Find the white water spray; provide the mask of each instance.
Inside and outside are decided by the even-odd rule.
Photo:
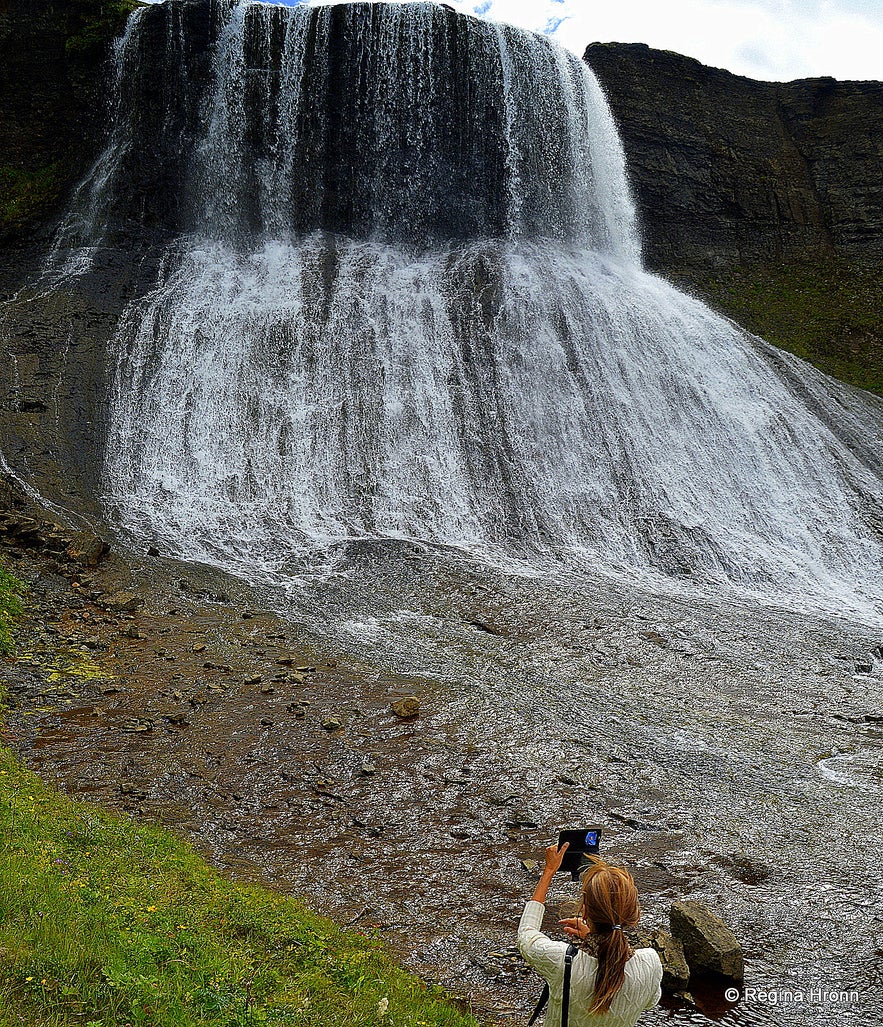
[[[640,249],[619,140],[602,94],[587,67],[540,36],[459,18],[431,4],[282,9],[240,2],[222,9],[182,191],[186,215],[169,253],[168,272],[150,294],[127,311],[118,331],[105,476],[108,503],[127,530],[162,540],[175,553],[260,575],[278,575],[354,539],[413,539],[458,549],[483,561],[521,561],[539,570],[592,570],[727,592],[777,603],[878,619],[883,609],[883,558],[879,534],[880,464],[860,458],[840,437],[835,420],[802,395],[824,389],[822,377],[795,361],[785,377],[745,333],[640,268]],[[82,193],[104,209],[125,163],[108,155]],[[135,138],[138,130],[117,124],[110,146]]]

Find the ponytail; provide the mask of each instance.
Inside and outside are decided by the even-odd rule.
[[[608,1012],[615,997],[625,980],[625,965],[633,953],[622,928],[637,926],[641,914],[636,887],[631,874],[620,868],[611,866],[597,857],[590,857],[592,862],[582,877],[581,916],[595,928],[598,968],[589,1012],[594,1015]]]

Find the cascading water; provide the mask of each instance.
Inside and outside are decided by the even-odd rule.
[[[878,619],[883,609],[879,428],[855,414],[865,450],[849,444],[834,385],[793,359],[785,375],[763,345],[641,268],[639,240],[618,138],[600,88],[584,64],[542,37],[460,16],[435,4],[353,4],[306,9],[245,3],[171,0],[135,15],[117,53],[118,91],[110,142],[61,231],[55,261],[80,270],[101,245],[166,247],[156,288],[128,309],[117,332],[105,471],[106,501],[124,530],[162,540],[173,553],[267,576],[301,570],[354,539],[410,539],[456,548],[479,559],[547,569],[591,570],[734,592],[775,602]]]

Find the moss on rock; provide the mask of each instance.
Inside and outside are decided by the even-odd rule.
[[[66,41],[66,49],[69,56],[93,55],[104,47],[121,32],[126,20],[133,10],[144,5],[135,0],[69,0],[68,21],[68,37]]]
[[[745,265],[724,270],[686,271],[667,275],[677,284],[695,293],[719,311],[767,341],[810,362],[825,373],[861,388],[883,395],[883,260],[858,260],[841,257],[824,260]]]
[[[63,186],[64,178],[61,167],[57,162],[49,165],[28,169],[0,165],[0,233],[20,227],[56,204]]]

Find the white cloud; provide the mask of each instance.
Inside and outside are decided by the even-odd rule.
[[[445,0],[450,6],[494,20],[508,22],[538,32],[548,32],[563,45],[581,55],[591,41],[644,42],[656,48],[673,50],[712,65],[755,78],[783,80],[827,75],[842,79],[883,79],[883,2],[879,0]],[[275,0],[293,5],[303,1],[315,7],[330,0]]]
[[[709,64],[753,77],[785,80],[794,78],[828,75],[843,79],[883,79],[883,5],[877,0],[726,0],[508,0],[492,0],[485,17],[511,22],[536,31],[544,31],[550,21],[564,18],[553,37],[580,55],[592,41],[644,42],[656,48],[674,50]],[[455,0],[450,5],[469,12],[488,3]]]

